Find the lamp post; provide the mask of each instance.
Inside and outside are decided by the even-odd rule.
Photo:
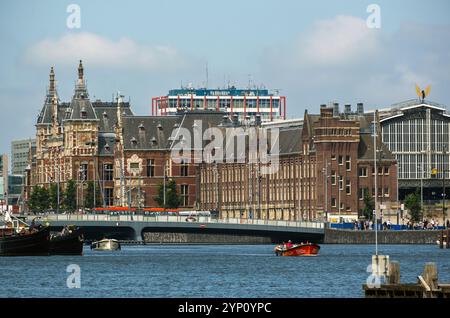
[[[422,164],[423,165],[419,166],[420,172],[421,190],[421,208],[422,212],[424,211],[423,198],[424,197],[423,192],[423,180],[425,171],[427,171],[424,165],[425,164],[424,160],[424,156],[426,153],[426,151],[424,150],[421,151],[422,157]]]
[[[445,156],[447,153],[446,149],[447,151],[445,144],[443,147],[443,158],[442,165],[443,163],[442,176],[442,183],[443,191],[442,195],[443,199],[442,209],[443,217],[443,223],[445,227],[445,215],[446,217],[445,208],[445,201],[446,197],[445,188],[445,174],[448,169],[446,171],[445,166]]]
[[[378,173],[377,168],[377,146],[376,139],[377,135],[376,122],[376,112],[374,111],[373,131],[374,157],[374,188],[375,192],[374,205],[375,209],[374,210],[374,215],[375,237],[375,249],[377,257],[378,255],[378,242],[377,233],[378,231],[377,226],[378,228],[377,221],[377,177]]]
[[[326,159],[325,161],[325,166],[322,170],[324,177],[324,192],[325,190],[324,197],[324,206],[325,218],[325,222],[328,222],[328,167],[330,164]]]
[[[165,210],[166,206],[166,162],[164,162],[163,171],[163,179],[164,177],[163,184],[163,206]]]

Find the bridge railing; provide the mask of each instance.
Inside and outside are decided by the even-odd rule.
[[[164,216],[124,215],[91,214],[90,214],[52,214],[42,217],[43,222],[50,221],[63,221],[67,222],[82,221],[102,221],[125,222],[133,221],[138,222],[157,222],[206,223],[229,224],[256,225],[267,226],[290,227],[298,227],[323,229],[325,225],[321,222],[307,221],[294,221],[278,220],[256,219],[232,218],[219,219],[205,216],[188,217],[182,216],[172,216],[168,215]]]

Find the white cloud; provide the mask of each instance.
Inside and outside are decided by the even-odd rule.
[[[45,39],[35,44],[28,49],[25,54],[25,61],[31,64],[68,64],[73,65],[74,61],[81,59],[89,61],[89,65],[95,67],[102,67],[126,69],[155,70],[178,70],[186,67],[188,62],[175,48],[168,46],[153,46],[141,45],[128,38],[124,37],[116,41],[91,33],[83,32],[85,33],[70,33],[63,36],[58,39]]]
[[[303,34],[298,40],[293,52],[294,56],[295,62],[300,64],[329,65],[347,63],[365,59],[376,54],[379,46],[379,40],[377,34],[377,29],[371,29],[367,27],[365,20],[356,17],[339,15],[330,20],[322,20],[315,23],[312,29],[307,34]]]
[[[289,100],[298,100],[296,104],[288,103],[288,115],[302,116],[304,109],[312,107],[315,112],[320,104],[335,100],[341,103],[365,102],[368,107],[384,107],[404,100],[416,98],[415,83],[421,87],[432,86],[430,99],[444,104],[449,104],[448,84],[450,80],[450,42],[444,40],[450,37],[450,25],[427,25],[408,22],[401,25],[398,30],[372,29],[367,28],[365,21],[356,17],[338,16],[332,19],[315,22],[311,29],[300,33],[289,45],[280,45],[268,48],[261,62],[262,77],[268,78],[288,96]]]

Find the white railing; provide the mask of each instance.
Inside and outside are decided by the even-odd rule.
[[[218,219],[209,217],[201,216],[190,218],[183,216],[166,216],[124,215],[91,214],[90,214],[51,214],[41,217],[42,222],[61,221],[69,222],[74,221],[102,221],[127,222],[131,221],[136,222],[171,222],[194,223],[234,224],[270,226],[289,227],[298,228],[298,227],[324,229],[324,223],[311,221],[292,221],[278,220],[231,218]]]

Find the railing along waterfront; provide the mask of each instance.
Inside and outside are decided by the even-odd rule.
[[[167,222],[190,223],[228,224],[244,225],[254,225],[299,228],[297,227],[324,229],[324,223],[311,221],[296,221],[278,220],[256,219],[232,218],[227,218],[221,219],[205,216],[198,216],[191,218],[184,216],[158,215],[154,216],[140,215],[119,215],[97,214],[51,214],[41,217],[41,220],[45,222],[58,221],[64,221],[68,222],[79,221],[83,222],[87,221],[124,222]]]

